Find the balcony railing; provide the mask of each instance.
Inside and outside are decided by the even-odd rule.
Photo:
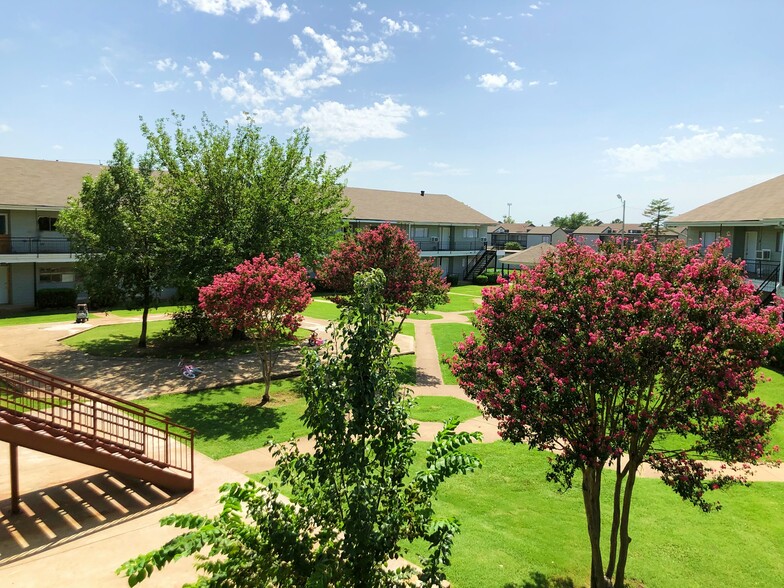
[[[779,265],[779,261],[752,259],[744,259],[745,266],[749,279],[766,280],[772,273],[777,272]]]
[[[451,251],[478,251],[483,249],[487,246],[487,242],[480,239],[470,240],[458,240],[452,243],[448,240],[435,240],[429,238],[427,239],[414,239],[414,241],[422,252]]]
[[[16,237],[0,236],[0,255],[7,254],[31,254],[35,255],[48,254],[71,254],[72,252],[70,241],[65,238]]]

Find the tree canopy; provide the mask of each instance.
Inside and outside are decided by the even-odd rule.
[[[632,493],[639,465],[647,462],[677,494],[706,511],[719,505],[708,500],[708,492],[743,479],[743,468],[733,469],[733,464],[755,462],[765,456],[766,436],[781,410],[750,396],[757,380],[756,370],[770,348],[784,337],[781,304],[761,311],[753,286],[744,279],[743,268],[721,255],[728,242],[717,242],[703,255],[677,241],[658,247],[646,242],[630,248],[613,243],[598,252],[574,242],[565,243],[534,268],[514,275],[506,285],[483,291],[483,302],[475,317],[478,336],[470,336],[460,344],[452,365],[462,387],[498,420],[503,438],[553,452],[548,478],[570,488],[574,474],[579,472],[591,548],[591,586],[623,588],[628,554]],[[603,561],[600,495],[603,473],[612,464],[615,478],[608,561]],[[728,463],[727,469],[713,470],[698,460],[707,454]]]
[[[667,198],[658,198],[652,200],[643,212],[644,216],[650,220],[641,224],[645,231],[654,237],[654,240],[658,242],[660,235],[664,229],[663,223],[668,217],[672,215],[674,209]]]
[[[561,228],[569,232],[575,230],[581,226],[588,225],[597,225],[602,223],[602,221],[598,219],[591,219],[586,212],[575,212],[564,216],[557,216],[552,219],[550,224]]]
[[[177,262],[170,278],[187,295],[195,295],[196,289],[209,283],[214,275],[225,272],[260,253],[270,256],[277,253],[285,259],[297,254],[306,265],[311,265],[332,249],[339,238],[349,203],[343,196],[344,177],[348,167],[327,166],[326,156],[312,154],[307,129],[296,130],[285,142],[263,136],[260,127],[251,121],[234,126],[214,124],[204,115],[198,128],[186,128],[183,116],[173,115],[172,120],[160,119],[153,126],[143,122],[141,128],[155,166],[161,172],[158,178],[161,190],[174,210],[177,230],[169,235],[170,249]]]
[[[169,277],[172,266],[167,235],[171,228],[171,211],[165,199],[158,190],[152,172],[152,162],[148,155],[141,157],[137,162],[125,143],[117,140],[111,160],[97,178],[85,176],[79,196],[69,200],[69,206],[58,216],[58,230],[68,237],[77,256],[79,272],[92,299],[123,300],[132,307],[143,309],[142,329],[139,341],[139,347],[146,347],[147,316],[150,308],[157,303],[160,290],[170,284]]]

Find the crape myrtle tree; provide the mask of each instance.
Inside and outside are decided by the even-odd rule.
[[[706,511],[721,506],[708,500],[708,492],[745,479],[739,464],[756,462],[764,456],[768,432],[783,407],[769,407],[750,395],[757,381],[757,369],[770,347],[782,339],[781,305],[761,310],[752,285],[745,281],[743,268],[722,256],[727,240],[712,245],[704,255],[678,241],[657,247],[645,242],[629,249],[615,242],[598,252],[574,242],[565,243],[533,269],[516,274],[500,288],[485,290],[475,320],[478,333],[459,344],[451,367],[469,396],[479,401],[487,414],[497,418],[503,438],[554,453],[548,478],[569,488],[575,474],[579,475],[591,548],[591,586],[623,588],[629,551],[632,495],[639,467],[648,463],[678,495]],[[608,545],[601,529],[600,494],[604,475],[612,477],[613,507]],[[727,462],[727,469],[713,470],[696,460],[703,455]]]
[[[431,259],[422,258],[416,245],[400,227],[385,223],[378,226],[364,229],[355,234],[347,234],[345,238],[321,263],[317,271],[317,278],[322,286],[337,293],[350,293],[353,289],[354,274],[374,268],[382,269],[387,279],[382,295],[387,303],[384,311],[401,317],[393,336],[398,333],[406,317],[412,312],[421,312],[448,301],[448,284],[442,276],[440,269],[434,266]],[[340,305],[344,300],[341,295],[332,298]]]
[[[200,576],[196,585],[208,587],[323,587],[366,588],[441,585],[458,522],[434,518],[433,503],[439,485],[452,475],[467,473],[480,466],[478,459],[460,449],[479,437],[478,433],[455,433],[456,421],[448,422],[427,451],[424,470],[412,472],[417,425],[410,421],[411,399],[399,386],[390,362],[394,324],[386,318],[393,311],[383,297],[384,277],[380,269],[357,275],[355,292],[347,299],[330,343],[319,350],[305,350],[301,388],[308,404],[303,418],[316,445],[312,454],[298,452],[294,444],[275,449],[279,478],[268,478],[264,483],[228,484],[221,488],[222,512],[215,516],[175,515],[164,518],[162,522],[189,530],[160,548],[127,562],[119,569],[133,586],[168,563],[184,556],[196,555]],[[400,545],[413,540],[423,541],[429,548],[418,571],[408,565],[393,571],[386,564],[400,555]],[[279,494],[279,483],[287,485],[289,500]],[[414,576],[421,584],[411,583]]]
[[[298,256],[282,261],[276,256],[267,258],[262,254],[252,259],[242,262],[233,271],[215,276],[212,283],[199,289],[199,306],[206,314],[215,328],[224,333],[229,333],[236,329],[242,331],[254,344],[260,356],[265,390],[260,404],[266,404],[269,400],[273,369],[280,353],[287,343],[295,339],[295,334],[302,320],[301,314],[310,302],[312,287],[307,278],[307,272]]]
[[[171,277],[185,297],[195,297],[196,289],[209,283],[214,275],[225,272],[260,253],[270,256],[277,253],[285,259],[297,254],[305,265],[311,265],[331,250],[339,239],[349,202],[343,197],[344,177],[348,167],[327,166],[326,156],[312,154],[307,129],[296,130],[285,142],[262,135],[261,128],[250,120],[234,125],[213,123],[204,115],[198,127],[188,128],[183,117],[173,113],[171,120],[161,119],[152,125],[142,122],[141,129],[154,160],[161,189],[176,212],[176,229],[168,236],[171,254],[177,262]]]
[[[142,327],[138,345],[146,348],[147,319],[150,308],[157,304],[160,290],[169,284],[169,273],[171,268],[167,237],[170,226],[171,211],[166,200],[157,189],[152,173],[152,161],[148,153],[136,161],[124,141],[117,140],[111,160],[97,178],[85,176],[79,197],[69,199],[68,207],[58,216],[58,230],[68,237],[77,256],[79,272],[91,297],[107,300],[123,299],[131,308],[142,308]]]

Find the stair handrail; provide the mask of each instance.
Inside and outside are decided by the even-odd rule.
[[[63,429],[98,441],[132,450],[140,453],[153,462],[185,472],[193,476],[194,429],[174,422],[168,416],[138,404],[10,360],[0,356],[0,383],[6,382],[5,397],[0,399],[0,410],[14,411],[19,416],[44,423],[50,427]],[[169,440],[177,441],[173,456]],[[25,391],[19,391],[20,385]]]
[[[757,288],[755,293],[759,295],[763,292],[769,292],[765,288],[766,286],[778,278],[779,268],[778,263],[773,269]]]

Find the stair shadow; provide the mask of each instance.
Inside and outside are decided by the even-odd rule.
[[[146,482],[120,476],[109,471],[22,494],[19,514],[11,514],[11,501],[9,497],[0,501],[0,566],[31,556],[100,531],[108,526],[112,526],[164,508],[177,500],[177,496]]]
[[[520,583],[510,583],[504,584],[503,588],[576,588],[576,585],[572,579],[567,577],[549,577],[540,572],[532,572],[531,579]]]

